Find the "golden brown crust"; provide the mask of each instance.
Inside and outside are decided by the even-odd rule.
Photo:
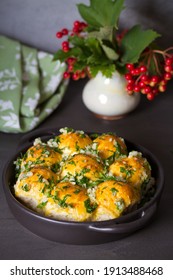
[[[129,207],[131,207],[139,202],[139,197],[134,191],[131,185],[124,182],[117,182],[114,180],[108,180],[98,185],[98,187],[96,191],[96,200],[98,204],[98,207],[96,211],[94,219],[99,220],[106,220],[110,218],[112,219],[120,217],[128,208]]]
[[[115,162],[111,165],[110,164],[109,170],[111,174],[118,177],[119,178],[123,179],[128,182],[132,184],[134,188],[138,189],[140,192],[141,187],[144,182],[149,180],[151,176],[151,170],[150,170],[148,162],[143,157],[139,156],[134,156],[132,157],[128,157],[120,159]]]
[[[49,216],[53,216],[58,217],[61,219],[69,220],[74,221],[86,221],[90,219],[92,214],[87,212],[87,210],[85,206],[85,202],[89,199],[86,189],[76,185],[74,185],[69,182],[59,182],[51,192],[51,196],[48,200],[48,204],[46,206],[46,215]]]
[[[50,168],[52,168],[55,166],[56,166],[58,170],[58,162],[59,164],[62,159],[62,156],[60,152],[56,151],[55,149],[44,144],[38,144],[29,148],[26,153],[24,158],[23,158],[21,166],[22,166],[22,169],[25,169],[25,166],[29,167],[38,166],[46,166]]]
[[[38,166],[30,169],[30,171],[25,171],[21,173],[14,187],[15,192],[15,196],[17,197],[27,205],[31,208],[37,211],[37,210],[41,209],[36,207],[45,200],[52,187],[57,183],[58,178],[56,174],[46,167]]]
[[[115,135],[111,134],[102,134],[102,135],[97,137],[93,142],[97,143],[98,144],[97,149],[99,153],[99,156],[104,159],[107,159],[113,156],[115,157],[113,158],[117,158],[122,155],[126,155],[127,153],[127,148],[125,144],[123,139]]]
[[[62,170],[60,174],[61,179],[62,179],[67,176],[73,176],[73,177],[77,175],[78,176],[84,176],[90,180],[95,181],[100,178],[100,174],[103,173],[103,165],[96,160],[96,158],[90,155],[82,154],[77,154],[73,156],[73,157],[66,161],[62,168]]]
[[[69,156],[80,151],[80,149],[83,149],[88,145],[92,143],[92,141],[88,135],[84,133],[76,132],[72,132],[68,133],[63,133],[58,136],[57,135],[57,140],[59,143],[59,149],[61,149],[63,153],[64,153]]]

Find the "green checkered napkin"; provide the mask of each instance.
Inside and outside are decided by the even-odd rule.
[[[60,103],[64,95],[68,82],[63,80],[62,77],[66,67],[64,63],[57,62],[52,62],[53,55],[26,46],[14,40],[12,40],[3,36],[0,36],[0,131],[14,133],[30,131],[38,125],[56,109]]]

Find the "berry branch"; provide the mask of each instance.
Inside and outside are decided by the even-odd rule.
[[[90,0],[90,7],[83,4],[77,5],[80,14],[84,21],[74,21],[71,29],[64,28],[56,33],[56,37],[60,40],[62,39],[61,48],[54,56],[54,60],[59,60],[67,64],[67,69],[64,73],[63,78],[67,79],[71,78],[76,81],[81,78],[90,77],[95,77],[100,72],[109,79],[116,70],[124,76],[127,82],[126,89],[129,95],[136,93],[140,93],[147,97],[148,100],[152,100],[161,92],[165,92],[168,81],[172,79],[173,75],[173,47],[170,47],[165,50],[156,49],[153,43],[160,35],[151,29],[143,31],[139,25],[133,26],[131,29],[118,32],[118,22],[119,16],[124,7],[124,0],[105,0],[99,1],[100,5],[97,5],[99,0]]]
[[[67,64],[67,71],[65,71],[63,75],[64,79],[69,79],[70,77],[74,80],[77,80],[81,78],[85,78],[87,74],[87,69],[86,65],[82,70],[76,70],[75,72],[75,64],[77,63],[77,59],[78,58],[74,57],[74,53],[71,57],[70,52],[71,49],[70,44],[70,37],[78,36],[79,37],[84,37],[85,35],[85,30],[87,27],[88,26],[87,23],[78,21],[76,21],[78,20],[74,21],[73,26],[71,30],[69,30],[66,28],[64,28],[56,33],[56,37],[59,39],[61,39],[65,36],[69,36],[66,41],[63,41],[62,44],[62,51],[65,53],[69,53],[69,55],[67,55],[65,61]]]
[[[151,49],[143,52],[141,56],[142,60],[138,63],[134,64],[126,64],[127,73],[125,75],[125,79],[127,80],[127,84],[126,88],[127,92],[131,95],[135,92],[140,92],[146,96],[148,100],[153,100],[157,96],[159,92],[165,92],[168,81],[173,78],[173,54],[167,52],[173,49],[172,47],[164,51]],[[161,58],[157,56],[161,56]]]

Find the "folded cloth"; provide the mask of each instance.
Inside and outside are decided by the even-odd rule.
[[[0,35],[0,131],[14,133],[30,131],[36,127],[56,109],[60,103],[63,97],[68,84],[67,80],[63,81],[63,74],[66,68],[65,64],[58,61],[54,62],[52,61],[53,55],[35,49],[24,45],[19,42]]]

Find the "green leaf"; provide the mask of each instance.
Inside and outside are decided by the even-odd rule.
[[[92,37],[98,39],[100,43],[102,48],[108,59],[113,60],[117,60],[119,56],[116,51],[116,44],[114,44],[114,40],[115,28],[113,27],[108,26],[106,27],[102,27],[98,30],[100,31],[95,31],[88,34],[89,37]]]
[[[87,65],[94,65],[107,64],[107,59],[105,62],[105,59],[97,54],[94,54],[90,55],[87,59]]]
[[[124,5],[124,0],[90,0],[90,6],[86,6],[85,4],[77,4],[78,10],[81,16],[88,24],[92,26],[96,29],[100,27],[107,26],[113,26],[117,27],[117,22]]]
[[[104,56],[104,53],[108,59],[113,60],[117,60],[119,56],[115,51],[114,49],[113,49],[101,40],[97,40],[96,38],[90,37],[86,40],[86,43],[88,47],[89,47],[92,53],[96,55],[97,53],[97,57],[100,56],[100,60],[102,61],[102,57]],[[107,43],[109,44],[109,40]],[[107,59],[106,60],[107,62]]]
[[[110,26],[105,26],[107,27],[102,27],[98,30],[100,31],[95,31],[88,33],[88,37],[93,37],[99,40],[107,40],[112,41],[112,35],[114,31],[115,33],[115,28],[114,28]]]
[[[105,77],[110,78],[112,77],[112,75],[115,71],[115,65],[113,64],[105,65],[101,64],[99,65],[93,66],[93,65],[89,67],[91,76],[94,77],[99,73],[97,72],[101,72]]]
[[[103,44],[102,43],[102,47],[105,53],[108,58],[108,59],[116,61],[114,60],[117,60],[119,57],[119,55],[115,52],[116,51],[111,48]]]
[[[91,53],[100,55],[101,57],[102,53],[102,50],[100,44],[100,43],[96,38],[90,37],[92,38],[86,38],[85,42],[86,46],[90,49]]]
[[[79,48],[73,48],[71,49],[67,52],[65,52],[62,50],[61,49],[57,51],[54,55],[53,61],[57,60],[61,60],[59,61],[63,62],[69,57],[78,57],[82,54],[82,50]]]
[[[158,33],[152,30],[149,30],[143,31],[139,25],[136,25],[126,33],[121,42],[121,46],[122,52],[123,54],[121,58],[121,62],[125,64],[126,63],[134,63],[138,61],[141,53],[142,53],[144,49],[152,43],[156,38],[160,36]]]
[[[85,69],[87,65],[87,62],[81,61],[80,62],[76,62],[74,65],[74,66],[73,70],[74,68],[74,72],[78,70],[81,71]]]
[[[86,60],[86,59],[89,55],[90,57],[91,51],[88,45],[87,39],[77,36],[72,36],[74,37],[70,37],[69,40],[73,45],[75,50],[75,48],[78,48],[80,49],[80,51],[76,57],[78,57],[78,59],[85,60]]]
[[[70,42],[75,46],[79,47],[83,47],[85,43],[84,38],[82,37],[80,37],[76,35],[72,36],[69,36],[69,42]]]

